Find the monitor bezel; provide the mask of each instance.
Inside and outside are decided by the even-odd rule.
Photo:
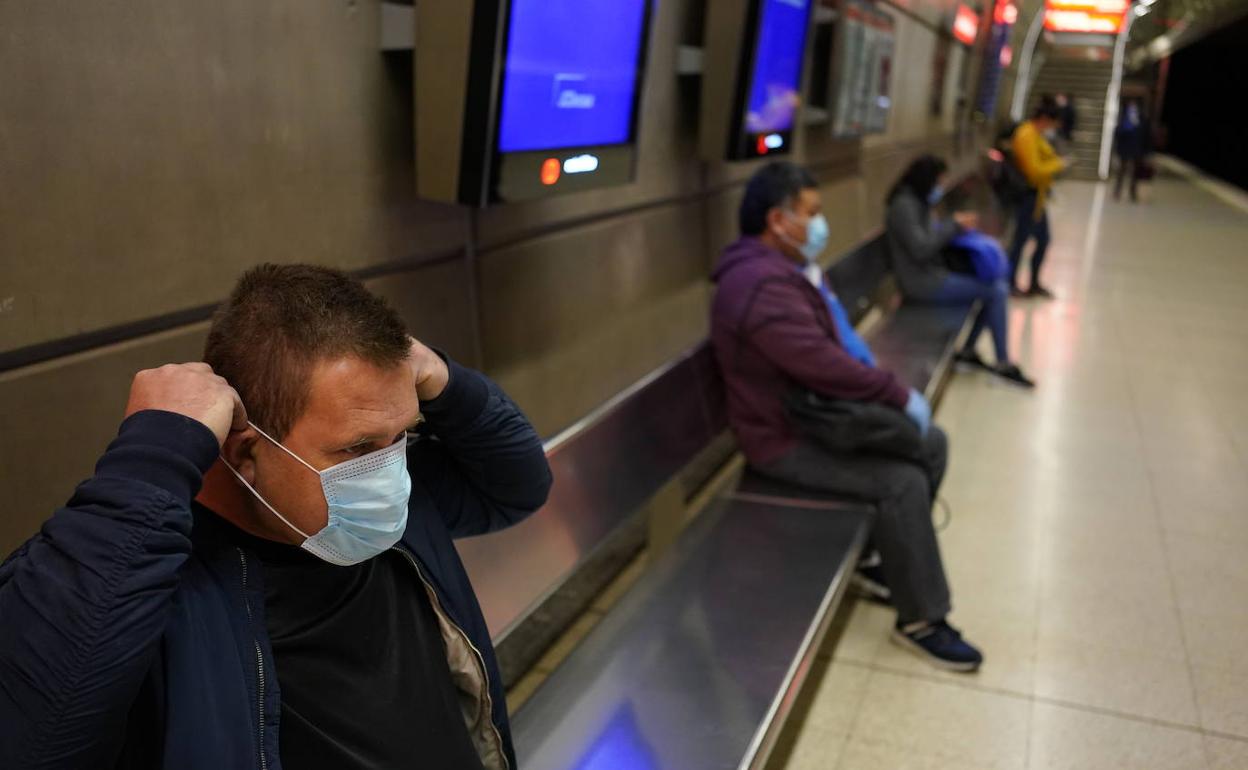
[[[492,23],[474,24],[473,46],[493,40],[491,47],[494,53],[489,71],[469,72],[470,91],[489,96],[469,102],[465,111],[465,147],[485,147],[479,158],[465,157],[461,173],[461,198],[478,200],[481,205],[523,201],[631,183],[635,179],[641,114],[653,32],[656,0],[644,0],[628,135],[626,142],[597,145],[581,145],[550,149],[503,152],[498,148],[501,128],[503,89],[510,38],[512,0],[478,0],[478,20],[485,15]],[[599,168],[592,175],[563,175],[559,184],[544,185],[535,170],[549,158],[565,159],[586,154],[599,158]],[[477,195],[463,195],[465,184],[484,185]],[[469,70],[483,70],[478,64]]]
[[[793,150],[793,140],[802,109],[801,105],[795,110],[793,123],[787,130],[758,133],[748,131],[746,125],[749,96],[752,89],[760,43],[763,5],[767,0],[748,0],[741,41],[741,54],[738,58],[734,101],[727,145],[728,160],[749,160],[790,154]],[[805,12],[806,16],[800,48],[801,58],[795,92],[802,94],[806,78],[811,30],[811,21],[815,0],[807,0]],[[761,137],[779,134],[783,143],[780,148],[759,152],[758,144]]]

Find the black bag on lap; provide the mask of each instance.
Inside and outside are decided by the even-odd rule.
[[[971,257],[967,250],[948,244],[940,253],[947,269],[951,272],[973,276],[977,275]]]
[[[804,389],[790,390],[785,399],[787,413],[799,432],[830,452],[843,455],[864,454],[885,455],[913,461],[921,461],[923,442],[917,426],[901,411],[879,403],[831,399]]]

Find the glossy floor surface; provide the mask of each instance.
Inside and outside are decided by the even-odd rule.
[[[1141,205],[1116,202],[1104,184],[1064,182],[1052,212],[1055,240],[1042,275],[1058,296],[1055,301],[1015,301],[1011,310],[1011,346],[1021,364],[1041,383],[1034,394],[1010,388],[982,374],[956,374],[937,416],[952,439],[952,466],[945,493],[954,517],[940,537],[956,600],[952,621],[987,653],[983,671],[971,676],[939,673],[887,641],[893,615],[885,608],[857,602],[788,761],[789,770],[1041,768],[1248,769],[1248,213],[1187,179],[1168,175],[1158,179]]]

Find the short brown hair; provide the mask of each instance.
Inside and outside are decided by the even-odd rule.
[[[312,368],[320,361],[350,356],[387,368],[404,362],[411,346],[405,325],[396,312],[381,298],[369,292],[360,282],[335,269],[302,264],[286,265],[263,264],[242,274],[226,302],[215,312],[205,345],[204,361],[237,390],[252,422],[279,439],[286,435],[306,407]]]

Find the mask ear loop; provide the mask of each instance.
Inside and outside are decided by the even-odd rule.
[[[281,521],[292,530],[307,540],[312,536],[304,532],[275,509],[250,483],[246,481],[240,473],[219,452],[219,457],[223,463],[243,486],[244,486]],[[319,476],[320,472],[270,436],[252,422],[248,421],[248,425],[254,429],[261,435]]]
[[[311,536],[301,530],[297,527],[281,514],[262,496],[258,492],[251,484],[247,482],[237,470],[221,455],[219,456],[223,463],[233,474],[241,484],[245,487],[280,520],[292,530],[308,540]]]
[[[793,248],[800,250],[805,244],[796,241],[781,229],[777,228],[773,232],[784,242]],[[783,212],[784,216],[796,224],[796,215],[786,208]]]
[[[314,473],[321,475],[319,471],[268,434],[253,423],[248,420],[248,425],[255,429],[258,433],[302,464]]]

